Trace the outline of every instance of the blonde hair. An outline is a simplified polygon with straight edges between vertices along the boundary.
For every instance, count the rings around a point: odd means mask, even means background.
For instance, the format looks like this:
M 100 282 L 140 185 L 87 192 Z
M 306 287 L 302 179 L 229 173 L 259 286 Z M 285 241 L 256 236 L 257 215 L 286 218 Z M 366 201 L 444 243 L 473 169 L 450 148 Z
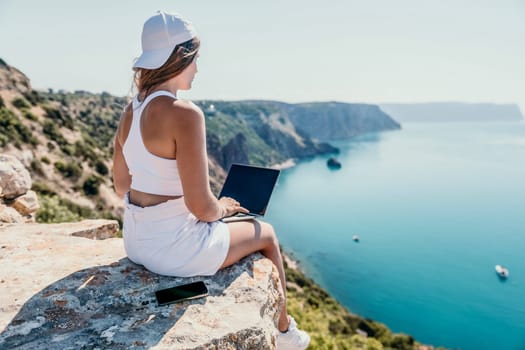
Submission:
M 197 55 L 200 45 L 200 41 L 198 38 L 194 38 L 176 46 L 167 61 L 160 67 L 156 69 L 134 68 L 134 82 L 137 88 L 139 94 L 144 99 L 154 87 L 178 75 L 191 64 Z

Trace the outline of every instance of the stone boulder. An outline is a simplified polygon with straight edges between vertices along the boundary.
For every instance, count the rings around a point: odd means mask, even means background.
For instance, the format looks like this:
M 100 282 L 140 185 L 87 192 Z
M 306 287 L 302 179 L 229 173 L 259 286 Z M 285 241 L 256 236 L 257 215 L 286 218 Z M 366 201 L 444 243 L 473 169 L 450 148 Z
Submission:
M 21 214 L 18 211 L 11 207 L 5 205 L 0 202 L 0 225 L 3 223 L 22 223 L 25 221 Z
M 23 215 L 30 215 L 38 210 L 40 206 L 36 192 L 30 190 L 26 193 L 16 198 L 13 202 L 12 207 L 16 210 Z
M 178 278 L 156 275 L 133 263 L 125 257 L 122 238 L 109 238 L 102 241 L 73 236 L 89 231 L 91 237 L 106 237 L 112 221 L 102 220 L 97 222 L 87 221 L 74 224 L 13 224 L 0 227 L 0 260 L 2 264 L 0 271 L 0 348 L 37 349 L 274 349 L 276 330 L 275 325 L 282 297 L 278 274 L 271 261 L 258 254 L 254 254 L 210 277 Z M 154 294 L 156 290 L 194 281 L 203 280 L 210 291 L 208 297 L 160 307 L 156 303 Z M 97 227 L 103 227 L 104 234 L 96 234 Z
M 2 196 L 6 199 L 11 199 L 24 194 L 31 188 L 32 184 L 29 172 L 17 158 L 13 156 L 5 154 L 0 154 L 0 186 L 2 189 Z

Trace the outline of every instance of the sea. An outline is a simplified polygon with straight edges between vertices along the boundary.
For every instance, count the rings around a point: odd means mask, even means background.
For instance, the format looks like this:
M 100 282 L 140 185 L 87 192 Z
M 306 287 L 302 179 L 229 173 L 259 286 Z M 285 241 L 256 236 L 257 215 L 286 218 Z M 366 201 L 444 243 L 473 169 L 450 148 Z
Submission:
M 353 313 L 384 323 L 393 331 L 412 335 L 419 342 L 455 349 L 470 350 L 525 350 L 525 122 L 451 123 L 404 123 L 401 130 L 362 135 L 347 141 L 330 142 L 342 150 L 336 157 L 343 166 L 338 170 L 332 170 L 325 165 L 329 156 L 320 156 L 300 162 L 295 166 L 282 171 L 265 219 L 273 224 L 284 249 L 292 254 L 306 273 Z M 495 273 L 495 264 L 505 265 L 511 273 L 505 281 Z M 359 235 L 359 242 L 353 240 L 354 235 Z

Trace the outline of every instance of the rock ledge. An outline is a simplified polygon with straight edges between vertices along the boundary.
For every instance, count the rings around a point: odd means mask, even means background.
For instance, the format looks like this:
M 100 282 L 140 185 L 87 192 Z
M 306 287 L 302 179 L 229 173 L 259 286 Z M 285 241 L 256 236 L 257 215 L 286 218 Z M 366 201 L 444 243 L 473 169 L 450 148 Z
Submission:
M 282 296 L 277 272 L 272 263 L 259 254 L 254 254 L 211 277 L 177 278 L 156 275 L 133 263 L 125 257 L 122 240 L 118 238 L 99 240 L 109 236 L 108 227 L 114 227 L 115 222 L 107 220 L 88 221 L 72 224 L 13 224 L 0 227 L 0 261 L 2 265 L 0 272 L 0 348 L 32 349 L 45 348 L 76 349 L 210 349 L 273 349 L 275 342 L 275 323 Z M 155 290 L 190 282 L 203 279 L 209 290 L 209 297 L 161 307 L 157 306 L 154 295 Z M 88 232 L 93 239 L 72 236 L 83 235 L 79 232 Z M 97 228 L 102 228 L 103 234 L 99 234 Z

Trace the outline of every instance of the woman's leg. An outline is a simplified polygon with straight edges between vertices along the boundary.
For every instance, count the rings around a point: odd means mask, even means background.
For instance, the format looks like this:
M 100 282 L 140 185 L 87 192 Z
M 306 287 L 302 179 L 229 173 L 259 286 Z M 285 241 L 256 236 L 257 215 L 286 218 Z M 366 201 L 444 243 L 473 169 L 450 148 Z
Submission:
M 254 220 L 242 221 L 228 223 L 230 234 L 230 247 L 225 260 L 221 268 L 224 268 L 233 264 L 249 254 L 259 251 L 266 257 L 272 261 L 277 268 L 284 294 L 284 304 L 278 322 L 278 327 L 280 331 L 287 331 L 289 322 L 286 304 L 286 281 L 282 258 L 279 247 L 279 243 L 273 228 L 270 224 Z

